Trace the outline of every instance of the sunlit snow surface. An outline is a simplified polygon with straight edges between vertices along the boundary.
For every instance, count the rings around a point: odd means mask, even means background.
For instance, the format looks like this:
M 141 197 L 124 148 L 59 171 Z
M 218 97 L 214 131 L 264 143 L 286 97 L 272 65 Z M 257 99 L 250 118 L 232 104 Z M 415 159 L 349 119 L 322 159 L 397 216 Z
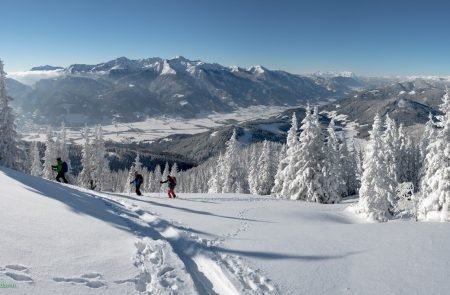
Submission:
M 450 258 L 450 223 L 417 222 L 407 219 L 383 223 L 368 223 L 347 209 L 355 200 L 350 198 L 341 204 L 327 205 L 275 199 L 270 197 L 238 194 L 178 194 L 178 199 L 168 199 L 165 194 L 144 192 L 144 196 L 139 197 L 132 193 L 118 194 L 96 192 L 37 178 L 0 167 L 0 194 L 3 208 L 0 229 L 0 282 L 14 283 L 16 288 L 0 291 L 6 294 L 173 294 L 249 294 L 253 295 L 284 294 L 399 294 L 448 294 L 450 283 L 448 279 L 448 262 Z

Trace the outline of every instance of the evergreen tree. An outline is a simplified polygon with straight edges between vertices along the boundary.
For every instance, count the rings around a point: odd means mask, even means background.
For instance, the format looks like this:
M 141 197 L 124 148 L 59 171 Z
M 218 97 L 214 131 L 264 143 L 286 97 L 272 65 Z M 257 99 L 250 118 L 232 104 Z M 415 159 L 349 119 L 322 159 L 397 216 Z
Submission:
M 399 143 L 397 158 L 397 166 L 396 164 L 397 172 L 397 179 L 399 183 L 407 182 L 416 183 L 417 173 L 418 168 L 416 165 L 417 158 L 416 154 L 416 150 L 413 143 L 411 137 L 406 134 L 404 130 L 403 125 L 400 125 L 398 132 L 398 145 Z
M 156 184 L 159 183 L 160 179 L 157 179 L 154 171 L 152 171 L 149 173 L 149 177 L 147 185 L 147 191 L 152 192 L 156 192 L 158 188 L 160 187 Z
M 291 181 L 292 182 L 294 178 L 293 167 L 289 165 L 296 152 L 298 144 L 298 125 L 296 116 L 295 111 L 292 116 L 291 127 L 288 133 L 287 137 L 287 141 L 283 151 L 282 151 L 280 160 L 278 166 L 277 172 L 275 176 L 274 182 L 274 186 L 272 189 L 272 194 L 279 198 L 285 198 L 289 197 L 283 194 Z M 310 116 L 310 109 L 308 104 L 306 111 L 306 116 Z
M 398 146 L 396 160 L 396 178 L 398 183 L 409 182 L 410 180 L 408 176 L 409 172 L 409 161 L 408 140 L 401 123 L 398 129 Z
M 268 141 L 264 140 L 263 145 L 262 151 L 258 160 L 258 169 L 259 173 L 257 175 L 257 193 L 261 195 L 266 195 L 270 194 L 274 181 L 274 174 L 273 153 L 271 147 Z
M 162 179 L 162 174 L 161 167 L 158 163 L 155 167 L 154 171 L 153 171 L 155 175 L 155 179 L 158 181 L 161 181 Z
M 356 153 L 353 138 L 351 139 L 353 150 L 350 150 L 347 141 L 348 139 L 344 137 L 343 141 L 340 147 L 341 161 L 341 168 L 343 175 L 346 189 L 344 195 L 348 196 L 356 194 L 358 192 L 360 185 L 357 175 L 358 173 L 358 167 L 356 157 Z
M 109 161 L 106 157 L 107 153 L 103 136 L 103 131 L 100 125 L 96 125 L 94 136 L 94 141 L 92 147 L 92 161 L 93 165 L 92 178 L 97 190 L 110 190 L 111 188 L 110 170 L 109 165 Z
M 166 180 L 168 175 L 169 175 L 170 171 L 169 163 L 166 160 L 163 171 L 162 172 L 162 177 L 165 181 Z
M 153 192 L 160 192 L 161 190 L 161 183 L 158 183 L 162 180 L 161 169 L 161 165 L 160 167 L 158 163 L 155 168 L 155 170 L 153 170 L 153 174 L 154 180 L 152 187 L 153 187 Z
M 249 189 L 250 193 L 255 195 L 258 194 L 258 172 L 259 174 L 258 165 L 258 159 L 257 155 L 258 151 L 256 147 L 256 145 L 252 145 L 251 152 L 251 156 L 249 169 L 248 178 Z
M 128 169 L 123 169 L 125 170 L 120 170 L 111 173 L 112 183 L 112 190 L 115 192 L 121 192 L 119 193 L 125 192 L 126 183 L 128 176 Z
M 420 151 L 419 164 L 419 177 L 418 175 L 420 185 L 422 191 L 426 190 L 426 183 L 423 182 L 424 176 L 426 172 L 425 161 L 427 153 L 427 149 L 434 140 L 435 136 L 436 136 L 435 131 L 433 117 L 431 113 L 429 113 L 429 119 L 425 125 L 424 131 L 421 138 L 419 147 Z
M 58 155 L 60 156 L 62 160 L 66 162 L 68 167 L 68 172 L 70 175 L 71 171 L 71 162 L 69 154 L 69 150 L 67 142 L 67 132 L 64 121 L 63 123 L 62 121 L 61 128 L 61 129 L 59 137 L 59 151 Z
M 150 172 L 147 167 L 143 166 L 141 172 L 141 174 L 143 178 L 143 182 L 140 189 L 142 193 L 149 192 L 149 190 L 147 190 L 149 177 L 150 173 Z
M 43 167 L 42 166 L 39 150 L 38 146 L 38 142 L 35 141 L 33 144 L 33 147 L 31 151 L 31 155 L 32 163 L 30 171 L 31 175 L 36 176 L 41 176 L 42 174 Z
M 425 160 L 426 154 L 426 150 L 430 142 L 434 137 L 435 136 L 434 131 L 435 131 L 433 117 L 432 113 L 429 113 L 428 119 L 429 117 L 429 119 L 425 125 L 424 131 L 423 131 L 420 143 L 420 153 L 421 161 Z
M 238 192 L 239 188 L 241 187 L 240 183 L 241 179 L 239 177 L 238 165 L 237 156 L 239 149 L 239 145 L 237 141 L 236 134 L 235 128 L 231 137 L 226 143 L 226 149 L 223 160 L 223 169 L 224 183 L 222 193 L 229 193 Z
M 175 162 L 172 166 L 170 171 L 170 175 L 175 177 L 176 179 L 178 176 L 178 174 L 179 172 L 177 163 Z
M 3 62 L 4 61 L 0 60 L 0 135 L 0 165 L 2 165 L 11 168 L 21 168 L 21 162 L 20 156 L 22 152 L 19 148 L 19 144 L 18 135 L 16 131 L 15 120 L 12 108 L 9 106 L 9 102 L 10 98 L 7 96 L 6 92 L 5 75 Z
M 211 173 L 212 177 L 209 179 L 208 184 L 208 192 L 211 193 L 220 193 L 223 191 L 224 183 L 224 158 L 221 152 L 217 160 L 217 164 L 216 165 L 211 167 Z
M 398 172 L 398 168 L 399 148 L 399 139 L 398 130 L 395 121 L 388 116 L 387 114 L 385 122 L 385 130 L 383 134 L 381 139 L 382 143 L 382 148 L 387 176 L 385 179 L 386 183 L 387 195 L 388 200 L 391 205 L 391 207 L 395 206 L 396 200 L 396 191 L 398 184 L 397 176 Z
M 288 186 L 284 186 L 282 194 L 294 200 L 306 200 L 306 201 L 322 203 L 329 201 L 329 199 L 325 194 L 325 188 L 323 176 L 324 162 L 324 143 L 321 132 L 317 107 L 314 113 L 310 115 L 309 108 L 301 126 L 302 131 L 299 142 L 298 147 L 291 158 L 288 167 L 292 167 L 290 173 L 294 173 L 295 179 Z
M 82 135 L 84 139 L 84 146 L 83 144 L 81 163 L 82 169 L 78 176 L 78 182 L 81 187 L 90 188 L 91 190 L 94 179 L 93 178 L 94 168 L 95 170 L 92 160 L 93 156 L 93 152 L 92 147 L 90 143 L 90 132 L 87 126 L 86 126 L 83 131 Z
M 65 176 L 69 181 L 69 183 L 72 183 L 73 176 L 72 175 L 72 168 L 71 161 L 69 153 L 69 149 L 67 141 L 67 132 L 64 121 L 61 125 L 61 130 L 57 141 L 58 151 L 57 155 L 67 164 L 68 171 Z
M 436 139 L 429 144 L 424 164 L 425 172 L 422 182 L 421 193 L 423 198 L 420 205 L 419 210 L 421 218 L 427 218 L 430 212 L 441 212 L 442 221 L 447 220 L 447 212 L 450 199 L 450 94 L 447 88 L 446 92 L 442 99 L 442 103 L 439 110 L 444 114 L 439 117 L 439 121 L 438 125 L 440 128 L 437 132 Z
M 43 178 L 53 180 L 55 177 L 55 173 L 52 168 L 52 165 L 55 165 L 57 156 L 55 154 L 55 144 L 53 140 L 53 132 L 50 126 L 49 128 L 48 126 L 47 131 L 45 146 L 46 146 L 44 157 L 44 161 L 42 175 Z
M 336 203 L 340 201 L 347 191 L 344 178 L 344 172 L 341 166 L 341 152 L 339 147 L 339 143 L 336 135 L 335 128 L 335 124 L 333 118 L 329 124 L 327 131 L 328 133 L 328 137 L 326 149 L 326 155 L 324 169 L 323 169 L 325 189 L 324 203 Z
M 382 138 L 382 123 L 378 114 L 376 114 L 370 135 L 370 140 L 364 157 L 363 168 L 363 172 L 361 182 L 361 187 L 359 193 L 358 211 L 363 214 L 372 219 L 382 221 L 386 221 L 390 214 L 389 212 L 390 204 L 388 197 L 390 193 L 389 183 L 390 185 L 389 175 L 387 174 L 388 168 L 385 162 L 386 158 L 384 154 Z

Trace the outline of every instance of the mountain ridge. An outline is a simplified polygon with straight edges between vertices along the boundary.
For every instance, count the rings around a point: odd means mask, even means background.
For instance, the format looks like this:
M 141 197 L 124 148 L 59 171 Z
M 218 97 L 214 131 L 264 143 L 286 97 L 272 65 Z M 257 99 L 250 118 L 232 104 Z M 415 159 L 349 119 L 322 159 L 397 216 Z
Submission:
M 88 124 L 141 121 L 149 117 L 160 115 L 176 116 L 188 118 L 196 116 L 200 113 L 221 112 L 230 112 L 240 107 L 247 107 L 255 105 L 279 105 L 294 106 L 310 101 L 323 100 L 352 92 L 356 87 L 362 87 L 361 82 L 353 78 L 316 78 L 298 75 L 278 70 L 270 70 L 260 65 L 244 68 L 236 66 L 229 67 L 214 63 L 209 63 L 198 60 L 190 60 L 181 56 L 168 59 L 156 57 L 134 60 L 123 57 L 94 65 L 80 64 L 73 64 L 44 79 L 38 81 L 32 86 L 30 91 L 23 91 L 11 94 L 15 98 L 14 106 L 37 124 L 49 124 L 57 126 L 63 121 L 70 126 L 78 126 Z

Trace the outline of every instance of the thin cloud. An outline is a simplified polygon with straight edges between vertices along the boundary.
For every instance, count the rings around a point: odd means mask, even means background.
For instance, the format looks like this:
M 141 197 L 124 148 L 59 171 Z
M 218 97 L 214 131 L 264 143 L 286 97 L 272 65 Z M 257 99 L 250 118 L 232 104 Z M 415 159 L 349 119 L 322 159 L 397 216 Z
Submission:
M 64 70 L 58 69 L 59 70 L 39 71 L 31 71 L 15 72 L 11 72 L 7 74 L 7 77 L 14 79 L 24 84 L 29 85 L 33 85 L 38 81 L 44 79 L 50 79 L 59 77 L 63 75 L 64 74 Z

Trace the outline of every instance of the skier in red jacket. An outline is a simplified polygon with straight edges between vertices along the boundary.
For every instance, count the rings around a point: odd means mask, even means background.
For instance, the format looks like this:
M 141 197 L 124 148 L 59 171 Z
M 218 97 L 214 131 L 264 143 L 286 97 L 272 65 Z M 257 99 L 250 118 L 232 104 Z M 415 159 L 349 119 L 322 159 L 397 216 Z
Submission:
M 174 189 L 176 185 L 176 178 L 173 176 L 168 175 L 167 178 L 168 179 L 164 181 L 160 181 L 160 183 L 168 183 L 168 188 L 169 186 L 168 193 L 168 197 L 171 198 L 176 198 L 176 196 L 174 190 Z

